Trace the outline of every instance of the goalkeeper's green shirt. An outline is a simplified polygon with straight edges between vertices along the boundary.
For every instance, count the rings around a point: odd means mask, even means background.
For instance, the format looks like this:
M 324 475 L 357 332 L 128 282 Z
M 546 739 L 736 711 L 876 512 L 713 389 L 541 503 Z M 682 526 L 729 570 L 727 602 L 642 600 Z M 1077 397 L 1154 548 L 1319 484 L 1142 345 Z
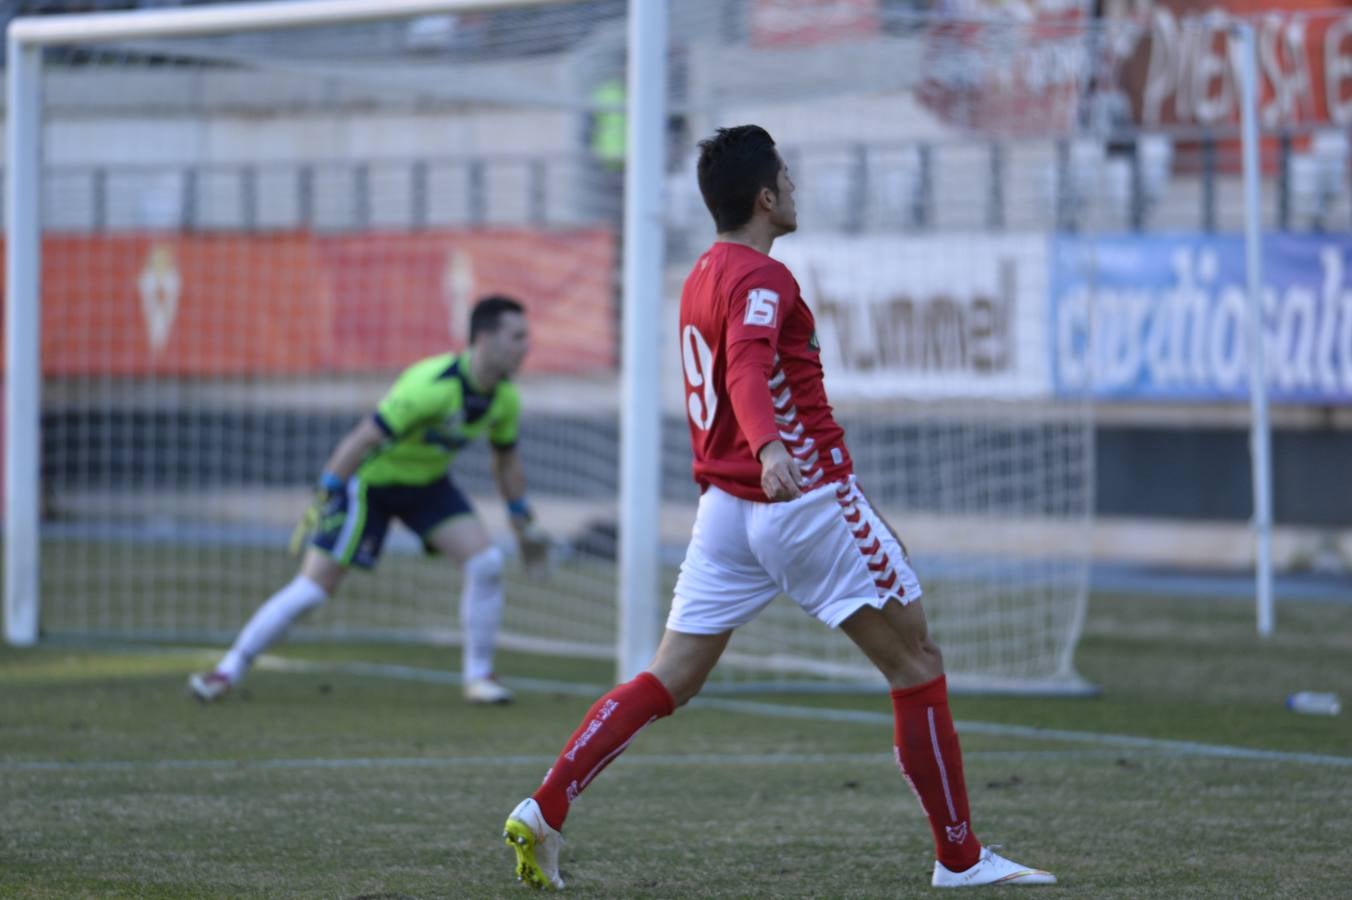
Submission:
M 504 379 L 490 392 L 481 391 L 474 383 L 470 371 L 470 351 L 459 354 L 445 354 L 423 359 L 405 370 L 378 405 L 374 420 L 390 439 L 361 465 L 357 475 L 370 486 L 429 484 L 442 476 L 461 447 L 484 434 L 495 448 L 510 449 L 518 439 L 520 400 L 516 387 Z

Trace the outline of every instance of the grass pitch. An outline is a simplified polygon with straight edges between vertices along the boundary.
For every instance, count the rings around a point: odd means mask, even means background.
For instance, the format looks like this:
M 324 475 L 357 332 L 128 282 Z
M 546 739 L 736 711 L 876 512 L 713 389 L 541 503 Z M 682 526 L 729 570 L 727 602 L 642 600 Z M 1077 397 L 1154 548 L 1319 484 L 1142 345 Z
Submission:
M 30 651 L 0 650 L 0 897 L 522 897 L 500 830 L 505 813 L 534 787 L 610 672 L 604 664 L 505 654 L 499 668 L 528 688 L 510 708 L 471 708 L 459 701 L 454 651 L 398 645 L 285 645 L 227 702 L 203 709 L 182 694 L 185 676 L 215 661 L 219 649 L 49 644 Z M 1054 870 L 1063 883 L 1040 893 L 1084 897 L 1343 897 L 1352 881 L 1352 715 L 1310 718 L 1285 711 L 1282 698 L 1298 689 L 1333 690 L 1352 702 L 1352 604 L 1281 604 L 1276 638 L 1254 638 L 1250 603 L 1096 596 L 1076 666 L 1104 689 L 1097 699 L 954 698 L 977 834 L 1017 859 Z M 885 695 L 737 695 L 684 709 L 649 729 L 579 800 L 567 825 L 563 867 L 570 893 L 582 897 L 900 897 L 929 895 L 930 839 L 923 817 L 891 761 L 890 707 Z M 783 715 L 751 714 L 743 705 L 774 703 Z M 863 714 L 825 719 L 833 709 Z

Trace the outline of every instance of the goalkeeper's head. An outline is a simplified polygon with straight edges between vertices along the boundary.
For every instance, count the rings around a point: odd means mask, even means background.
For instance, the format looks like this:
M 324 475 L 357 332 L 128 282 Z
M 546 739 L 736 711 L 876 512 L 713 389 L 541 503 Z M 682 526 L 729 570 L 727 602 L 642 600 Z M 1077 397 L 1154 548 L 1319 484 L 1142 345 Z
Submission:
M 477 301 L 470 315 L 470 345 L 476 359 L 494 375 L 501 377 L 510 377 L 519 369 L 529 349 L 529 335 L 523 303 L 503 295 L 489 295 Z

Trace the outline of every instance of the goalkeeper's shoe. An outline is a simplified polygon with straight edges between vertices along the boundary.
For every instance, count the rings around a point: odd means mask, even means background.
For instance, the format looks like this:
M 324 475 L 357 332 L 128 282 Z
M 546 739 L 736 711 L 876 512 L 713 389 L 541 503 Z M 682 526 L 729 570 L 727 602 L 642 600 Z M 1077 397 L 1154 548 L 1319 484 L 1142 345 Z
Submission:
M 942 862 L 936 861 L 931 886 L 938 888 L 955 888 L 994 885 L 1047 885 L 1056 884 L 1056 877 L 1047 871 L 1023 866 L 1001 856 L 987 847 L 983 847 L 977 863 L 967 870 L 956 872 L 949 870 Z
M 202 703 L 209 703 L 223 698 L 230 690 L 232 685 L 228 677 L 220 672 L 214 671 L 209 673 L 196 673 L 190 676 L 188 683 L 189 694 Z
M 516 877 L 528 886 L 538 889 L 562 890 L 565 886 L 558 869 L 558 855 L 563 842 L 562 836 L 546 822 L 535 799 L 527 798 L 514 809 L 507 819 L 503 833 L 506 842 L 516 853 Z
M 512 702 L 514 695 L 510 689 L 500 683 L 493 674 L 483 678 L 467 680 L 464 684 L 464 697 L 468 702 L 476 704 L 491 704 L 500 705 Z

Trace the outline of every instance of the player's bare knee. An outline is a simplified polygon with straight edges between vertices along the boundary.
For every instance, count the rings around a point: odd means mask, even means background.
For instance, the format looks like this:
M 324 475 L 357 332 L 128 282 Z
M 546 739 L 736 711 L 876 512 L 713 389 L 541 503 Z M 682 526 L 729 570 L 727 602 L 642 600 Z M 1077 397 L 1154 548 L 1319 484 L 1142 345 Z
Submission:
M 908 687 L 939 677 L 943 672 L 942 652 L 925 634 L 898 636 L 886 653 L 877 654 L 873 661 L 893 689 Z
M 927 654 L 933 662 L 938 668 L 940 675 L 943 671 L 943 655 L 939 646 L 927 638 L 924 643 Z
M 318 550 L 313 549 L 307 554 L 297 578 L 305 578 L 320 588 L 324 593 L 326 599 L 333 596 L 341 584 L 346 572 L 345 568 Z

